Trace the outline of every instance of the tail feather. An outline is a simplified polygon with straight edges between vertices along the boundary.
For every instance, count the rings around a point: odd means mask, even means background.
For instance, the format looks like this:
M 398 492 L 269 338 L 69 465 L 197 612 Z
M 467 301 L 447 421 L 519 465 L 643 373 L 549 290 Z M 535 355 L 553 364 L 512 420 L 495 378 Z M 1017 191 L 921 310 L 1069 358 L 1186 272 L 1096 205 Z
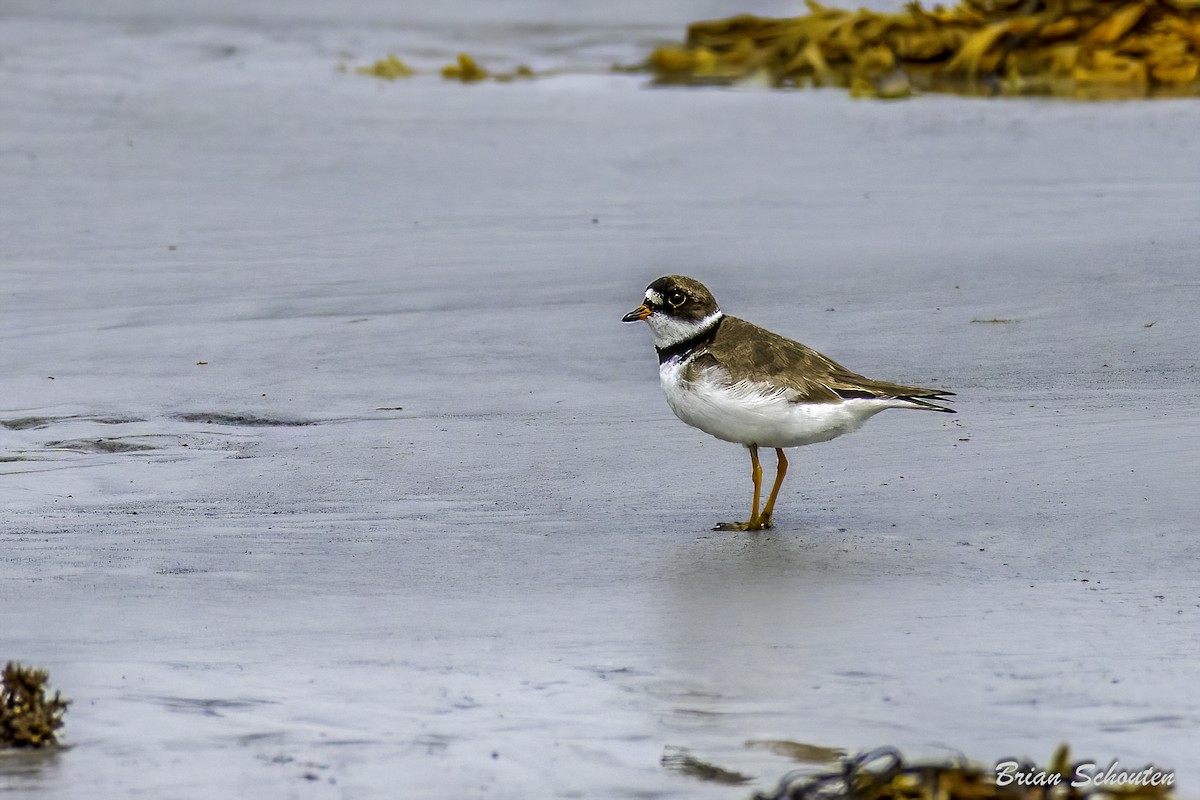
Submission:
M 835 389 L 836 393 L 844 398 L 883 399 L 894 399 L 909 403 L 912 408 L 950 413 L 957 413 L 955 409 L 949 408 L 931 401 L 944 402 L 953 402 L 954 392 L 943 390 L 922 389 L 915 387 L 901 387 L 897 385 L 895 389 L 903 389 L 907 391 L 870 391 L 859 389 Z
M 896 398 L 913 404 L 916 407 L 926 410 L 937 411 L 945 413 L 957 413 L 955 409 L 942 406 L 930 401 L 931 399 L 941 402 L 953 402 L 949 396 L 953 396 L 954 392 L 939 392 L 927 395 L 915 396 L 903 396 Z

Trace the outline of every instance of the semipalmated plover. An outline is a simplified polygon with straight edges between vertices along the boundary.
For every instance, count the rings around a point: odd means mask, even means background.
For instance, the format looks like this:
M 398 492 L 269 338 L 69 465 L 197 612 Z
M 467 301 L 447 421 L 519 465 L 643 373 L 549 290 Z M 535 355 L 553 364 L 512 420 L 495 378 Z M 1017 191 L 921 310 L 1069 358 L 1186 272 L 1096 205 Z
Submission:
M 955 413 L 931 401 L 946 401 L 954 392 L 898 384 L 862 377 L 805 345 L 723 313 L 706 286 L 686 276 L 670 275 L 657 279 L 646 289 L 644 303 L 621 318 L 625 322 L 647 321 L 652 331 L 660 364 L 660 381 L 670 407 L 681 420 L 721 440 L 747 445 L 750 453 L 754 491 L 749 521 L 718 524 L 714 530 L 754 531 L 771 527 L 773 509 L 788 466 L 783 449 L 831 440 L 860 428 L 871 416 L 891 407 Z M 774 447 L 778 458 L 775 482 L 764 506 L 759 510 L 762 474 L 758 456 L 758 447 Z

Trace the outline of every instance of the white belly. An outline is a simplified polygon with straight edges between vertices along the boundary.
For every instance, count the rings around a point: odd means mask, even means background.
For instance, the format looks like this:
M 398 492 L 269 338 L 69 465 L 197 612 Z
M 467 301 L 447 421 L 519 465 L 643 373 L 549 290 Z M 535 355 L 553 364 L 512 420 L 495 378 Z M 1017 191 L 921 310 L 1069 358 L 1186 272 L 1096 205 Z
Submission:
M 742 382 L 730 385 L 722 371 L 708 371 L 700 379 L 690 383 L 683 380 L 683 363 L 673 360 L 660 365 L 660 378 L 669 406 L 681 420 L 717 438 L 731 442 L 777 448 L 795 447 L 829 440 L 858 429 L 873 415 L 887 408 L 903 406 L 903 402 L 881 399 L 849 399 L 834 403 L 813 403 L 795 402 L 793 393 L 765 385 Z

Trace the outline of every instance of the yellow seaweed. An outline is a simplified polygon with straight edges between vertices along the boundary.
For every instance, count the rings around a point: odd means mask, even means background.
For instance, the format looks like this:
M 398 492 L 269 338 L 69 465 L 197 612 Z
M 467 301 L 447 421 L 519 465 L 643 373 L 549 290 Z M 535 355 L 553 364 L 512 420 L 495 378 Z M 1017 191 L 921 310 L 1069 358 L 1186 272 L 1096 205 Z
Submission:
M 389 55 L 369 66 L 356 68 L 357 74 L 369 75 L 389 80 L 394 80 L 398 78 L 413 76 L 413 72 L 403 61 L 393 54 Z
M 1147 9 L 1143 3 L 1134 3 L 1112 13 L 1109 17 L 1090 31 L 1083 38 L 1084 42 L 1090 44 L 1111 44 L 1121 39 L 1138 21 L 1143 16 Z
M 466 83 L 481 81 L 488 77 L 488 73 L 485 69 L 478 65 L 472 57 L 465 53 L 460 53 L 457 57 L 457 63 L 442 68 L 442 76 L 449 80 L 456 80 Z
M 856 96 L 901 97 L 920 91 L 946 91 L 975 94 L 1038 94 L 1084 98 L 1200 94 L 1200 0 L 961 0 L 958 6 L 927 9 L 914 2 L 898 13 L 830 8 L 809 0 L 806 15 L 777 19 L 746 15 L 691 23 L 683 44 L 658 48 L 643 65 L 660 84 L 721 85 L 761 80 L 773 87 L 836 86 L 848 89 Z

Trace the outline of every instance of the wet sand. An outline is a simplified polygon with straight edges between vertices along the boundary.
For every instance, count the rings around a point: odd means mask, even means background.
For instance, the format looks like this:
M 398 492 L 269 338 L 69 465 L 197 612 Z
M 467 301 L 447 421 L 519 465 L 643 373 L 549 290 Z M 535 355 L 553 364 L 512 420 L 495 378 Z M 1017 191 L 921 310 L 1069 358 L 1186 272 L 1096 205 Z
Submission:
M 5 293 L 0 325 L 1 656 L 43 666 L 68 697 L 67 752 L 41 762 L 0 758 L 0 788 L 37 797 L 218 796 L 744 797 L 750 789 L 702 784 L 661 769 L 663 748 L 679 745 L 769 786 L 793 765 L 744 741 L 779 737 L 856 750 L 892 743 L 911 755 L 1046 759 L 1061 740 L 1081 758 L 1175 768 L 1184 789 L 1200 777 L 1197 557 L 1196 223 L 1200 216 L 1199 105 L 1188 102 L 1091 104 L 927 98 L 899 104 L 856 102 L 837 92 L 647 90 L 636 76 L 573 76 L 526 84 L 463 87 L 430 79 L 388 84 L 334 71 L 339 60 L 364 64 L 410 34 L 349 19 L 343 26 L 54 20 L 15 14 L 0 25 L 0 258 Z M 655 276 L 683 271 L 705 280 L 728 311 L 797 338 L 868 375 L 958 391 L 958 416 L 887 412 L 850 437 L 795 451 L 771 533 L 710 533 L 712 523 L 742 515 L 750 490 L 744 452 L 675 421 L 661 397 L 648 332 L 617 322 Z M 569 62 L 586 41 L 595 60 L 637 55 L 591 23 L 491 41 L 498 58 Z M 433 63 L 460 42 L 445 40 L 416 58 Z

